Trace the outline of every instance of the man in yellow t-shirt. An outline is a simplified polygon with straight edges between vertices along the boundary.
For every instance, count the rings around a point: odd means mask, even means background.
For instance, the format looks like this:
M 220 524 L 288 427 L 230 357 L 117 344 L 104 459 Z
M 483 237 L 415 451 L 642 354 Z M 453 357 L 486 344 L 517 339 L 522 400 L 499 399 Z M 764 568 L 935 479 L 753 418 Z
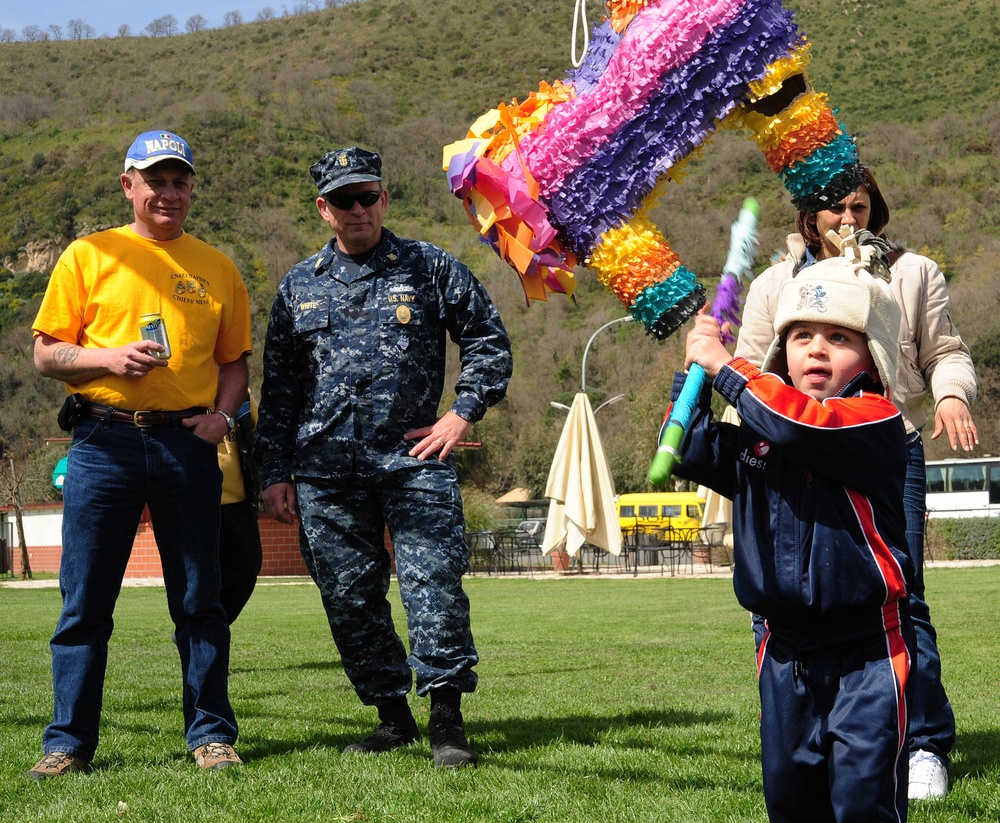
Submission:
M 238 729 L 228 696 L 229 628 L 220 602 L 219 539 L 221 476 L 215 447 L 235 428 L 234 416 L 247 394 L 247 357 L 251 349 L 249 303 L 246 288 L 231 259 L 183 231 L 194 184 L 194 161 L 189 145 L 175 134 L 159 130 L 140 134 L 128 150 L 120 180 L 134 215 L 131 224 L 73 241 L 57 262 L 33 327 L 35 364 L 42 375 L 64 381 L 69 395 L 60 415 L 60 426 L 74 432 L 64 488 L 63 541 L 60 576 L 64 605 L 51 642 L 56 714 L 43 735 L 43 757 L 27 774 L 35 780 L 88 770 L 98 744 L 102 696 L 114 610 L 142 510 L 148 506 L 161 559 L 169 611 L 173 621 L 183 676 L 183 715 L 187 742 L 199 767 L 215 770 L 241 762 L 233 747 Z M 158 315 L 166 337 L 143 339 L 148 315 Z

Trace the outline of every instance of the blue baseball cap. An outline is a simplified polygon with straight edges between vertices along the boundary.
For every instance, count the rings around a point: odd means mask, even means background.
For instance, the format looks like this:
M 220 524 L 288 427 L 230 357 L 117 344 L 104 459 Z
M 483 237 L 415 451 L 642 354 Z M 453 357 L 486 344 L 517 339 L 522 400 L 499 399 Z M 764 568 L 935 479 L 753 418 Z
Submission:
M 178 135 L 164 131 L 155 130 L 141 133 L 131 145 L 126 156 L 124 167 L 126 172 L 133 168 L 144 169 L 164 160 L 178 160 L 184 163 L 194 171 L 194 164 L 193 155 L 187 142 Z

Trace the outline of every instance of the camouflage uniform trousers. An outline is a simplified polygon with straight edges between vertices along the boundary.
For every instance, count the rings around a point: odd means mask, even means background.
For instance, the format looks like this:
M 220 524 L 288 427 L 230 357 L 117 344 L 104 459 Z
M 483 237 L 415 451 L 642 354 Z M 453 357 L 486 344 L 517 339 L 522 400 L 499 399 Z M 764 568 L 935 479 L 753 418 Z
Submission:
M 479 660 L 471 632 L 469 602 L 461 584 L 468 562 L 461 497 L 454 469 L 446 463 L 430 461 L 416 466 L 396 470 L 370 480 L 297 479 L 301 548 L 308 570 L 319 588 L 334 639 L 347 675 L 364 705 L 376 705 L 408 693 L 412 685 L 411 667 L 416 674 L 418 695 L 424 696 L 433 688 L 447 686 L 471 693 L 478 680 L 473 668 Z M 390 582 L 390 557 L 384 546 L 384 527 L 387 523 L 393 543 L 400 593 L 408 624 L 409 657 L 394 626 L 387 594 Z

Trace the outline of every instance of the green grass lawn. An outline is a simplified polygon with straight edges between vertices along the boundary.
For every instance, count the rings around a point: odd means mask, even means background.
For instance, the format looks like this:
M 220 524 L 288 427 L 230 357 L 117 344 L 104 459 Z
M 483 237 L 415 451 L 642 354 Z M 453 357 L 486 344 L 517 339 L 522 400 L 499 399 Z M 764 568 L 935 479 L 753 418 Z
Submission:
M 726 579 L 479 578 L 467 579 L 480 655 L 480 689 L 464 702 L 468 733 L 481 754 L 478 770 L 435 772 L 426 741 L 379 758 L 342 757 L 342 746 L 367 734 L 375 724 L 375 711 L 360 706 L 342 671 L 313 585 L 261 585 L 233 630 L 231 695 L 242 728 L 238 748 L 247 765 L 217 773 L 200 773 L 186 750 L 181 729 L 179 666 L 161 588 L 128 588 L 119 599 L 106 688 L 101 742 L 91 775 L 31 783 L 21 776 L 41 754 L 41 731 L 52 716 L 48 640 L 60 607 L 57 589 L 0 589 L 0 821 L 269 821 L 491 821 L 764 821 L 757 728 L 758 706 L 749 622 Z M 1000 642 L 1000 567 L 929 570 L 926 580 L 943 656 L 945 680 L 960 725 L 951 793 L 944 804 L 911 806 L 910 821 L 1000 820 L 1000 673 L 995 656 Z M 426 725 L 427 700 L 411 699 L 420 725 Z

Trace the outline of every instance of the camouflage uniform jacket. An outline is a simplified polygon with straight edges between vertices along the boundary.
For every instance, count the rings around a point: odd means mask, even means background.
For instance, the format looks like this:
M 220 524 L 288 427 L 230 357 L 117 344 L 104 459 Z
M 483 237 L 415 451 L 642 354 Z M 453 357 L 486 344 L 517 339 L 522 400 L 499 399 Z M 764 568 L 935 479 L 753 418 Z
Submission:
M 282 280 L 270 316 L 263 357 L 264 375 L 257 435 L 262 487 L 303 477 L 334 479 L 369 478 L 421 462 L 406 455 L 411 445 L 402 439 L 405 431 L 435 424 L 444 384 L 446 332 L 459 347 L 461 369 L 450 410 L 473 424 L 504 397 L 513 368 L 509 337 L 489 296 L 467 267 L 441 249 L 428 243 L 398 238 L 383 227 L 380 242 L 354 279 L 336 255 L 332 240 L 319 253 L 295 265 Z

